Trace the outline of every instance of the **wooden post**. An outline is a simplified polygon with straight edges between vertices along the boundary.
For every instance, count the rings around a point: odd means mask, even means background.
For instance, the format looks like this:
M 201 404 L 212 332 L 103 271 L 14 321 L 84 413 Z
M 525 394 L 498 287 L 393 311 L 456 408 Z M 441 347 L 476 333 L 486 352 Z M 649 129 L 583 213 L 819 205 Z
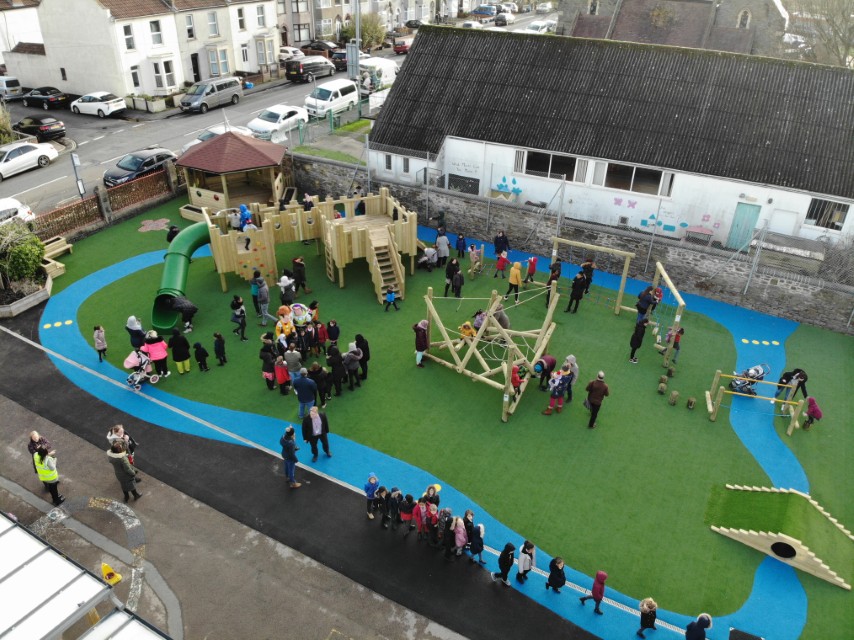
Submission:
M 795 429 L 800 427 L 798 420 L 800 416 L 803 409 L 804 400 L 800 400 L 792 412 L 791 419 L 787 431 L 787 436 L 791 436 Z
M 624 258 L 624 265 L 622 273 L 620 286 L 617 294 L 614 311 L 615 315 L 619 315 L 621 310 L 622 301 L 630 265 L 631 259 L 631 255 L 626 255 Z
M 509 421 L 511 398 L 513 394 L 512 379 L 513 358 L 510 349 L 507 349 L 507 354 L 506 361 L 502 365 L 504 370 L 505 380 L 503 395 L 502 415 L 501 420 L 505 423 Z
M 710 416 L 710 421 L 716 421 L 718 411 L 720 407 L 724 393 L 724 387 L 720 386 L 718 389 L 714 405 L 712 414 Z
M 721 373 L 721 370 L 716 370 L 710 389 L 710 394 L 714 394 L 716 389 L 719 385 Z

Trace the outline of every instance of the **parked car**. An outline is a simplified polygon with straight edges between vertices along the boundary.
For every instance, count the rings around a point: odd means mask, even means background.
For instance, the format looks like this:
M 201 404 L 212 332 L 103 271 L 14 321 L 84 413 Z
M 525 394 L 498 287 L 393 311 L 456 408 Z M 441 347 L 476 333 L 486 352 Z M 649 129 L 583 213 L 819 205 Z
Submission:
M 32 90 L 21 98 L 23 107 L 36 106 L 40 106 L 44 109 L 67 107 L 69 100 L 68 96 L 55 87 L 40 87 Z
M 412 29 L 416 29 L 420 28 L 423 24 L 427 24 L 426 23 L 420 20 L 414 19 L 412 20 L 408 20 L 405 24 L 406 27 Z
M 490 21 L 495 18 L 498 13 L 497 7 L 495 5 L 483 4 L 478 6 L 473 10 L 471 11 L 471 15 L 482 20 L 484 19 Z
M 513 13 L 508 12 L 504 12 L 497 15 L 495 19 L 495 25 L 500 26 L 504 26 L 515 23 L 516 17 Z
M 304 103 L 307 110 L 312 116 L 319 118 L 325 117 L 329 112 L 336 113 L 354 108 L 359 100 L 359 90 L 354 82 L 346 79 L 331 80 L 319 85 L 305 98 Z
M 18 78 L 13 76 L 0 75 L 0 98 L 7 100 L 20 99 L 23 95 L 23 91 Z
M 127 106 L 124 99 L 118 97 L 112 93 L 104 92 L 93 92 L 80 97 L 71 103 L 71 110 L 75 113 L 81 113 L 89 115 L 96 115 L 101 118 L 126 110 Z
M 546 21 L 533 21 L 522 31 L 523 33 L 544 34 L 548 33 L 548 25 Z
M 404 36 L 399 38 L 394 41 L 393 48 L 394 53 L 398 55 L 407 54 L 409 51 L 413 41 L 415 37 L 411 36 Z
M 197 82 L 190 87 L 185 95 L 181 100 L 179 106 L 181 111 L 197 111 L 203 114 L 213 107 L 230 104 L 236 106 L 243 96 L 243 86 L 241 80 L 235 77 L 220 77 Z
M 30 207 L 13 198 L 0 198 L 0 225 L 7 224 L 16 221 L 26 224 L 33 222 L 36 216 L 32 212 Z
M 253 137 L 252 131 L 246 127 L 242 126 L 227 124 L 218 124 L 207 128 L 201 131 L 197 137 L 183 146 L 180 152 L 183 154 L 190 148 L 200 143 L 213 138 L 228 131 L 248 137 Z
M 12 126 L 13 130 L 17 131 L 24 134 L 37 137 L 38 142 L 44 142 L 48 140 L 63 138 L 66 134 L 66 129 L 64 123 L 51 116 L 45 115 L 32 115 L 24 118 Z
M 553 33 L 556 31 L 557 25 L 557 21 L 555 20 L 549 19 L 544 21 L 546 25 L 546 32 L 549 33 Z
M 54 146 L 48 143 L 40 143 L 20 142 L 6 145 L 0 147 L 0 181 L 27 170 L 37 167 L 45 167 L 58 157 L 58 153 Z
M 176 161 L 176 155 L 169 150 L 159 147 L 153 147 L 127 154 L 120 160 L 115 167 L 106 171 L 103 176 L 104 183 L 108 187 L 116 186 L 163 168 L 168 163 Z
M 337 71 L 347 71 L 347 53 L 345 49 L 336 49 L 332 54 L 330 59 Z M 360 60 L 366 58 L 370 58 L 369 54 L 360 51 L 359 56 Z
M 314 78 L 333 75 L 336 70 L 335 65 L 329 60 L 322 56 L 307 56 L 300 59 L 290 60 L 285 63 L 286 70 L 285 75 L 292 82 L 311 82 Z
M 542 2 L 537 5 L 536 9 L 536 13 L 541 14 L 546 14 L 550 13 L 554 11 L 553 6 L 551 2 Z
M 300 122 L 307 123 L 309 118 L 307 110 L 303 108 L 281 104 L 277 104 L 263 110 L 256 118 L 249 122 L 247 126 L 256 138 L 279 143 L 287 140 L 287 132 L 294 128 L 298 127 Z
M 294 47 L 284 46 L 279 48 L 278 60 L 281 64 L 287 61 L 287 60 L 304 57 L 305 55 L 302 50 Z
M 518 13 L 519 9 L 517 4 L 514 2 L 506 2 L 501 5 L 505 8 L 506 11 L 514 13 Z
M 466 21 L 462 23 L 461 28 L 470 29 L 483 29 L 483 25 L 478 21 Z
M 326 51 L 330 52 L 335 49 L 339 48 L 338 44 L 330 41 L 315 40 L 301 47 L 302 52 L 311 51 Z

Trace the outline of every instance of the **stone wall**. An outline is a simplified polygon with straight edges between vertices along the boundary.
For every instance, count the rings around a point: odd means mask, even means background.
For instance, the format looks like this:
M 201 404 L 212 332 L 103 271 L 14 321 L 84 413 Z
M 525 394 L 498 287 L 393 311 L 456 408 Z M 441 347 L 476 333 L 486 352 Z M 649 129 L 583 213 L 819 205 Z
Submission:
M 634 231 L 569 220 L 563 220 L 560 237 L 601 246 L 633 252 L 637 255 L 631 264 L 630 277 L 641 279 L 653 277 L 655 260 L 662 263 L 676 286 L 682 293 L 691 293 L 776 316 L 845 333 L 854 333 L 854 325 L 847 327 L 854 305 L 854 289 L 798 275 L 787 275 L 768 269 L 759 269 L 754 275 L 747 293 L 742 294 L 751 270 L 750 261 L 742 255 L 733 258 L 732 253 L 718 249 L 697 248 L 669 239 L 655 238 L 650 256 L 648 274 L 643 273 L 652 236 Z M 438 213 L 444 210 L 446 228 L 451 232 L 490 242 L 499 229 L 505 230 L 513 248 L 548 256 L 551 250 L 551 237 L 556 233 L 557 221 L 555 213 L 543 213 L 533 208 L 431 187 L 429 191 L 429 221 L 427 217 L 427 192 L 425 186 L 374 181 L 370 184 L 374 193 L 383 185 L 405 206 L 419 212 L 419 224 L 435 226 Z M 299 192 L 335 196 L 349 192 L 354 182 L 367 186 L 365 168 L 304 156 L 294 156 L 295 183 Z M 616 273 L 621 273 L 622 265 L 620 261 L 599 266 Z M 579 264 L 580 252 L 572 255 L 562 252 L 561 257 Z

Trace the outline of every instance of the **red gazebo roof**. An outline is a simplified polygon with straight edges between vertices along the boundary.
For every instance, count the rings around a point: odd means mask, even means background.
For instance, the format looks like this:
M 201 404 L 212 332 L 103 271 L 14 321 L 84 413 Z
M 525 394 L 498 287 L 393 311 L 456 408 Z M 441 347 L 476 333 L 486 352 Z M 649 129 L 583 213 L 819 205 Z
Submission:
M 177 165 L 210 173 L 219 174 L 232 173 L 280 165 L 286 151 L 283 146 L 230 132 L 226 132 L 191 148 L 178 159 Z

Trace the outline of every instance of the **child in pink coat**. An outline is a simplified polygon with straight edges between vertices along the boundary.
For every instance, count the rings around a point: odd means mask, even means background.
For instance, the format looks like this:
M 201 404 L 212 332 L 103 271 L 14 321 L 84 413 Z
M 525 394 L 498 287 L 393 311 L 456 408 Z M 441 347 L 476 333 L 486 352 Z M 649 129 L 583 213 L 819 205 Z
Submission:
M 809 430 L 815 420 L 820 420 L 823 416 L 821 411 L 814 397 L 808 397 L 807 401 L 808 407 L 806 411 L 806 419 L 803 426 L 803 430 Z
M 454 549 L 456 556 L 461 556 L 466 546 L 469 542 L 464 520 L 460 517 L 456 517 L 453 527 L 455 542 Z

